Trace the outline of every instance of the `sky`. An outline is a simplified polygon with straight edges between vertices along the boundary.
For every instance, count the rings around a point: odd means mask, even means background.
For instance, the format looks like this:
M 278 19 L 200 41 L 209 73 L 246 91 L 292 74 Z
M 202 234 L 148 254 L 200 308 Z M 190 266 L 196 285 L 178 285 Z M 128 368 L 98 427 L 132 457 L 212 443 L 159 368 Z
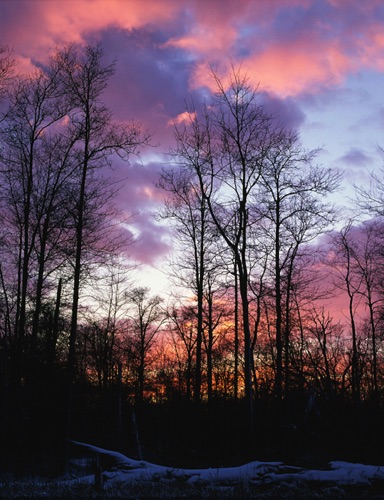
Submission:
M 163 273 L 164 260 L 171 250 L 171 236 L 167 228 L 157 222 L 154 213 L 161 204 L 162 194 L 155 186 L 159 170 L 168 163 L 167 153 L 173 142 L 173 122 L 182 122 L 186 103 L 192 96 L 196 103 L 206 98 L 212 86 L 207 67 L 213 66 L 221 77 L 225 78 L 231 64 L 240 65 L 262 94 L 266 106 L 289 126 L 298 130 L 304 147 L 309 149 L 321 147 L 318 163 L 344 172 L 343 189 L 337 196 L 338 203 L 348 205 L 353 183 L 367 184 L 370 172 L 379 169 L 383 160 L 378 147 L 384 145 L 384 103 L 381 97 L 384 86 L 384 1 L 378 0 L 0 0 L 0 45 L 10 45 L 21 72 L 30 72 L 56 48 L 73 41 L 82 44 L 102 43 L 107 63 L 116 60 L 116 71 L 106 91 L 105 101 L 118 121 L 140 120 L 144 128 L 150 131 L 157 146 L 142 151 L 140 158 L 132 158 L 129 165 L 117 165 L 114 174 L 125 180 L 116 202 L 125 213 L 134 215 L 127 227 L 137 241 L 130 251 L 141 266 L 142 282 L 160 293 L 167 281 Z

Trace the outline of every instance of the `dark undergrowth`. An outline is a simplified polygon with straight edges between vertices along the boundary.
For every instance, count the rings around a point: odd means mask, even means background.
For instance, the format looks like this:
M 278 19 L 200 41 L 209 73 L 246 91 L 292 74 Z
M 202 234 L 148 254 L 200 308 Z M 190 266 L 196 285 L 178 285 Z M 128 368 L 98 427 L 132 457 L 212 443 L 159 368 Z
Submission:
M 312 484 L 301 484 L 297 482 L 287 483 L 257 485 L 246 481 L 235 485 L 223 486 L 218 486 L 201 482 L 191 485 L 180 482 L 173 482 L 169 484 L 149 481 L 129 483 L 117 483 L 110 487 L 105 486 L 103 491 L 96 491 L 93 485 L 79 483 L 71 485 L 65 485 L 52 482 L 44 482 L 30 481 L 26 482 L 12 482 L 0 484 L 0 498 L 8 499 L 19 498 L 94 498 L 98 499 L 109 498 L 141 499 L 150 498 L 208 498 L 217 499 L 226 498 L 249 499 L 255 498 L 260 499 L 297 499 L 301 500 L 316 499 L 327 499 L 331 500 L 346 499 L 384 499 L 383 483 L 370 486 L 347 486 Z

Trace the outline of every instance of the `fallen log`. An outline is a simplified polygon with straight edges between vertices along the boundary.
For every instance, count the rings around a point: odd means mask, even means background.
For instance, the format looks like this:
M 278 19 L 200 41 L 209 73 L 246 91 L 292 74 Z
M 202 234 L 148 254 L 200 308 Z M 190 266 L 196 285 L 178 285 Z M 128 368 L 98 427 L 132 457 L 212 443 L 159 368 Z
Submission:
M 82 442 L 72 441 L 72 443 L 96 454 L 98 458 L 98 463 L 102 470 L 102 480 L 110 485 L 115 482 L 149 481 L 162 482 L 182 481 L 188 484 L 201 482 L 216 485 L 231 485 L 246 481 L 256 484 L 268 484 L 280 482 L 321 483 L 326 483 L 342 485 L 370 485 L 374 482 L 384 482 L 384 466 L 356 464 L 338 461 L 330 462 L 327 470 L 312 470 L 294 466 L 288 466 L 281 462 L 265 462 L 255 461 L 236 467 L 231 467 L 200 469 L 189 469 L 169 467 L 158 465 L 142 460 L 135 460 L 127 457 L 121 453 L 101 448 Z M 92 475 L 78 480 L 92 482 Z
M 98 455 L 100 463 L 104 470 L 103 475 L 104 481 L 130 481 L 135 480 L 164 481 L 181 480 L 190 483 L 199 481 L 212 483 L 231 484 L 246 480 L 261 481 L 272 474 L 300 472 L 300 469 L 296 467 L 285 466 L 282 462 L 263 462 L 255 461 L 236 467 L 213 468 L 203 469 L 192 469 L 176 468 L 153 464 L 147 461 L 130 459 L 121 453 L 101 448 L 85 443 L 75 441 L 71 441 L 72 443 Z

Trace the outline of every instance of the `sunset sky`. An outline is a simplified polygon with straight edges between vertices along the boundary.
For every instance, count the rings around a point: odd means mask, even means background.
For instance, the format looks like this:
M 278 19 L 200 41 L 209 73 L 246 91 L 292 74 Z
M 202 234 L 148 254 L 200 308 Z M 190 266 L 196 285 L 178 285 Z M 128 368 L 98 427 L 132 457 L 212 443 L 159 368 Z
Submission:
M 383 162 L 377 146 L 384 146 L 384 9 L 383 0 L 63 0 L 0 0 L 0 43 L 12 47 L 19 71 L 28 72 L 45 60 L 53 49 L 68 42 L 89 43 L 101 42 L 108 62 L 117 60 L 116 73 L 109 85 L 105 99 L 117 120 L 138 119 L 153 135 L 153 140 L 158 146 L 143 152 L 139 161 L 133 157 L 130 166 L 117 165 L 117 174 L 128 177 L 118 201 L 126 213 L 136 213 L 131 230 L 138 239 L 132 254 L 152 273 L 151 283 L 157 282 L 160 291 L 163 280 L 161 273 L 153 270 L 161 267 L 162 258 L 169 253 L 171 239 L 166 230 L 157 223 L 153 215 L 162 195 L 154 186 L 159 168 L 167 163 L 166 154 L 173 139 L 173 122 L 182 120 L 185 103 L 192 95 L 196 103 L 205 98 L 212 83 L 208 77 L 207 65 L 214 65 L 219 75 L 225 76 L 231 61 L 242 66 L 262 93 L 265 104 L 290 126 L 299 130 L 305 148 L 324 147 L 318 159 L 323 165 L 344 170 L 344 189 L 338 200 L 346 200 L 351 194 L 351 183 L 367 183 L 369 170 L 378 169 Z

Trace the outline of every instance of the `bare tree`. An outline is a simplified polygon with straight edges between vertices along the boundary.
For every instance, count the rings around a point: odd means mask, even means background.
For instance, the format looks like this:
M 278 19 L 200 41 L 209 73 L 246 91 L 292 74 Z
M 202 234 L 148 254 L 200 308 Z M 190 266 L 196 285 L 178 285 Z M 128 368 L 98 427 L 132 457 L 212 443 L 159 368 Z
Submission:
M 301 247 L 313 240 L 333 223 L 337 214 L 332 204 L 324 202 L 324 198 L 338 187 L 340 175 L 313 163 L 317 151 L 307 151 L 300 145 L 297 133 L 280 128 L 275 130 L 273 143 L 265 155 L 259 183 L 260 188 L 256 196 L 258 202 L 257 210 L 264 221 L 261 225 L 266 231 L 265 237 L 273 243 L 273 256 L 272 273 L 274 284 L 276 328 L 276 393 L 279 399 L 282 395 L 283 379 L 283 364 L 285 365 L 285 392 L 289 387 L 289 349 L 291 294 L 293 286 L 295 264 Z M 283 355 L 285 350 L 285 363 L 283 363 Z
M 217 92 L 201 118 L 192 113 L 190 126 L 176 131 L 177 151 L 179 162 L 189 168 L 195 175 L 208 206 L 210 214 L 219 233 L 234 256 L 237 269 L 242 308 L 242 318 L 244 337 L 244 376 L 249 430 L 253 436 L 253 405 L 251 340 L 249 318 L 249 298 L 248 294 L 249 278 L 249 234 L 255 221 L 249 209 L 253 201 L 252 195 L 259 181 L 264 156 L 273 135 L 272 119 L 257 101 L 257 92 L 247 83 L 247 78 L 238 71 L 233 70 L 228 90 L 214 72 L 212 75 L 216 84 Z
M 204 319 L 203 340 L 204 350 L 206 355 L 207 375 L 206 373 L 207 385 L 207 392 L 208 402 L 211 401 L 213 394 L 213 379 L 214 355 L 216 344 L 220 343 L 220 338 L 223 333 L 221 328 L 226 319 L 230 319 L 230 311 L 227 303 L 228 297 L 226 288 L 223 287 L 223 283 L 218 280 L 218 269 L 223 263 L 217 258 L 215 266 L 215 260 L 211 261 L 207 271 L 206 284 L 204 291 Z
M 342 328 L 340 323 L 335 323 L 330 315 L 323 307 L 318 310 L 313 309 L 307 319 L 306 329 L 308 330 L 308 335 L 306 341 L 307 347 L 306 351 L 307 355 L 307 369 L 313 370 L 315 378 L 319 386 L 320 392 L 331 399 L 335 397 L 338 386 L 338 375 L 341 371 L 339 364 L 342 360 L 341 353 L 337 350 L 339 340 L 342 336 Z
M 87 341 L 91 348 L 89 356 L 92 368 L 96 370 L 99 387 L 105 395 L 111 384 L 117 381 L 118 373 L 118 365 L 122 362 L 121 334 L 122 326 L 130 310 L 131 304 L 130 293 L 131 285 L 129 274 L 132 268 L 124 258 L 111 254 L 110 261 L 99 267 L 97 275 L 92 281 L 92 285 L 88 295 L 89 308 L 84 315 L 91 334 Z
M 100 204 L 100 200 L 94 190 L 95 186 L 93 182 L 102 169 L 111 165 L 114 155 L 127 160 L 130 154 L 135 153 L 139 145 L 148 142 L 148 135 L 142 133 L 140 125 L 135 122 L 125 126 L 114 123 L 110 112 L 102 102 L 102 94 L 106 87 L 109 79 L 114 72 L 114 65 L 104 65 L 103 60 L 103 52 L 100 46 L 88 46 L 83 49 L 77 46 L 71 46 L 56 53 L 55 60 L 60 68 L 60 76 L 71 110 L 68 115 L 70 132 L 76 140 L 73 150 L 77 161 L 78 174 L 77 178 L 74 217 L 75 239 L 76 244 L 74 262 L 73 285 L 72 314 L 69 347 L 69 356 L 70 386 L 72 385 L 75 365 L 75 351 L 77 331 L 79 299 L 86 233 L 92 225 L 90 221 L 95 221 L 94 203 Z
M 52 228 L 52 213 L 60 204 L 58 193 L 68 172 L 66 160 L 60 161 L 60 168 L 52 159 L 52 147 L 59 144 L 58 133 L 59 123 L 68 111 L 62 92 L 57 66 L 51 64 L 46 71 L 38 70 L 31 77 L 18 77 L 8 97 L 9 109 L 3 121 L 2 126 L 0 155 L 2 180 L 1 187 L 2 212 L 7 234 L 7 252 L 14 252 L 14 261 L 16 265 L 17 287 L 15 301 L 14 331 L 17 338 L 18 354 L 16 365 L 23 362 L 24 343 L 27 327 L 26 323 L 29 295 L 36 298 L 36 318 L 38 318 L 44 279 L 46 275 L 48 256 L 45 250 L 49 241 L 44 241 L 45 248 L 38 245 L 42 232 L 46 235 Z M 32 345 L 36 344 L 37 329 L 33 328 Z M 62 217 L 63 211 L 59 209 L 56 218 Z M 59 154 L 66 155 L 61 147 Z M 38 276 L 33 283 L 33 276 Z
M 358 289 L 358 293 L 362 296 L 365 304 L 368 310 L 368 321 L 370 329 L 370 335 L 372 347 L 372 362 L 373 394 L 377 398 L 379 389 L 378 384 L 378 366 L 377 357 L 378 353 L 377 342 L 377 326 L 380 319 L 380 311 L 383 305 L 384 298 L 381 293 L 381 287 L 382 275 L 384 268 L 383 256 L 382 252 L 384 231 L 382 221 L 369 221 L 361 225 L 358 229 L 358 233 L 353 237 L 349 241 L 352 264 L 352 271 L 358 278 L 361 285 Z
M 193 368 L 195 363 L 196 343 L 196 312 L 193 306 L 181 306 L 179 307 L 173 307 L 167 314 L 170 329 L 172 344 L 172 349 L 177 360 L 179 389 L 183 389 L 183 379 L 185 379 L 185 395 L 188 400 L 193 396 Z
M 384 167 L 382 167 L 380 173 L 371 172 L 370 176 L 371 178 L 370 187 L 366 188 L 355 185 L 356 201 L 360 209 L 367 213 L 379 216 L 384 216 L 384 183 L 383 179 L 384 171 Z M 384 153 L 383 148 L 380 152 Z
M 265 273 L 265 265 L 257 266 L 258 261 L 264 262 L 266 244 L 261 244 L 261 237 L 266 238 L 273 243 L 276 320 L 276 393 L 281 397 L 283 370 L 283 340 L 282 336 L 283 320 L 283 286 L 282 269 L 287 270 L 287 280 L 291 279 L 294 260 L 300 245 L 314 238 L 333 220 L 333 211 L 319 201 L 319 197 L 333 191 L 338 183 L 338 176 L 328 171 L 310 166 L 315 153 L 306 151 L 298 144 L 297 134 L 286 130 L 261 106 L 256 90 L 249 85 L 247 77 L 233 67 L 227 87 L 213 71 L 212 76 L 216 85 L 216 92 L 200 117 L 195 110 L 189 110 L 191 119 L 189 125 L 176 130 L 177 147 L 176 152 L 179 162 L 192 172 L 206 201 L 209 212 L 218 232 L 232 254 L 235 261 L 242 307 L 242 323 L 244 338 L 244 369 L 245 391 L 248 407 L 249 423 L 253 426 L 252 341 L 250 319 L 251 284 L 256 282 L 252 275 Z M 288 358 L 289 328 L 287 324 L 286 333 L 286 351 Z M 268 234 L 261 235 L 264 222 Z M 302 177 L 304 165 L 308 169 Z
M 150 297 L 148 288 L 141 287 L 133 289 L 128 295 L 128 297 L 133 306 L 133 309 L 129 316 L 128 330 L 128 334 L 126 338 L 129 362 L 133 364 L 137 376 L 136 401 L 141 402 L 144 396 L 144 387 L 146 371 L 150 363 L 150 353 L 156 338 L 165 320 L 165 315 L 161 306 L 163 299 L 158 296 Z
M 163 208 L 159 213 L 159 217 L 171 220 L 174 224 L 174 232 L 178 250 L 177 262 L 172 267 L 172 272 L 174 279 L 178 285 L 191 292 L 196 296 L 197 310 L 196 354 L 194 400 L 199 403 L 201 396 L 202 372 L 202 351 L 203 333 L 204 295 L 209 255 L 209 250 L 212 245 L 213 234 L 209 227 L 209 213 L 207 203 L 199 186 L 196 182 L 192 172 L 185 169 L 176 171 L 172 169 L 163 169 L 158 185 L 167 193 L 167 197 L 164 201 Z
M 359 347 L 356 319 L 356 311 L 360 303 L 361 299 L 360 293 L 362 285 L 362 277 L 358 275 L 354 272 L 354 263 L 353 252 L 351 244 L 351 232 L 353 227 L 352 220 L 339 232 L 334 235 L 333 240 L 334 253 L 331 259 L 330 264 L 336 272 L 335 284 L 340 288 L 344 289 L 347 294 L 349 319 L 351 331 L 352 349 L 352 366 L 351 383 L 353 400 L 358 404 L 360 401 L 360 382 Z

